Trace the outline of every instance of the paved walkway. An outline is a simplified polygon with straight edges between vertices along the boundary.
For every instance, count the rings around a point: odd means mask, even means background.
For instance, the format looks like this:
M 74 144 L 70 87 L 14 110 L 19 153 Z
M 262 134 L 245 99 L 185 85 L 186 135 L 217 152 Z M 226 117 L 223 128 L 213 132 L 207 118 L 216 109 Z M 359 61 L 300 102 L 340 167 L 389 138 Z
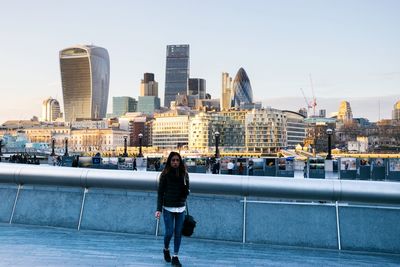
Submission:
M 163 242 L 162 237 L 110 233 L 90 231 L 79 231 L 68 229 L 2 224 L 0 222 L 0 266 L 150 266 L 171 266 L 163 262 L 162 253 Z M 311 249 L 263 245 L 245 244 L 184 238 L 182 244 L 180 258 L 183 266 L 331 266 L 400 266 L 400 255 L 368 253 L 346 252 L 333 250 Z

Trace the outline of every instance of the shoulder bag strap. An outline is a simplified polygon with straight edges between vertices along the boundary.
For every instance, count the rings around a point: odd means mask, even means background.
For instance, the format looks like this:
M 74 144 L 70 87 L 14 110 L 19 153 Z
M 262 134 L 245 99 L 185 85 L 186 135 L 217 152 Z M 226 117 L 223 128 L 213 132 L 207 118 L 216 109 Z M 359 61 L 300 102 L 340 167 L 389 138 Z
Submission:
M 185 202 L 186 206 L 186 214 L 189 215 L 189 210 L 188 206 L 187 201 Z
M 187 201 L 185 201 L 186 207 L 186 214 L 189 215 L 189 210 L 188 206 Z M 185 172 L 184 180 L 184 184 L 186 187 L 186 178 L 188 174 L 186 173 Z

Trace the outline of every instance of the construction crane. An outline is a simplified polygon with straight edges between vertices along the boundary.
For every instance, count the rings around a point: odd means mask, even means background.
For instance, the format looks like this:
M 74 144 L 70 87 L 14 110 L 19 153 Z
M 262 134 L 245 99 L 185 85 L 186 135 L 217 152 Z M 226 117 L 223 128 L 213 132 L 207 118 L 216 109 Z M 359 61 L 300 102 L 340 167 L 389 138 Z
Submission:
M 307 109 L 307 113 L 310 114 L 310 109 L 313 109 L 313 115 L 315 118 L 316 114 L 316 109 L 317 103 L 314 91 L 312 77 L 310 73 L 309 75 L 311 88 L 312 94 L 312 99 L 310 102 L 307 98 L 302 88 L 300 88 L 301 91 L 303 96 L 306 103 Z
M 314 92 L 313 83 L 311 74 L 309 74 L 311 87 L 313 99 L 311 103 L 311 105 L 313 109 L 313 114 L 315 117 L 316 113 L 316 108 L 317 104 L 316 99 Z
M 316 108 L 317 104 L 315 95 L 314 90 L 312 78 L 311 73 L 309 75 L 311 88 L 312 92 L 313 99 L 312 100 L 310 103 L 311 108 L 313 108 L 313 117 L 317 116 L 316 115 Z M 316 136 L 317 138 L 316 129 L 316 124 L 315 122 L 313 129 L 312 136 L 313 134 L 313 145 L 312 149 L 314 158 L 316 156 L 317 148 L 316 141 L 317 143 Z
M 311 108 L 313 107 L 311 102 L 308 101 L 307 97 L 306 97 L 304 92 L 302 88 L 300 88 L 301 91 L 303 95 L 304 99 L 306 103 L 307 109 L 307 114 L 309 114 Z

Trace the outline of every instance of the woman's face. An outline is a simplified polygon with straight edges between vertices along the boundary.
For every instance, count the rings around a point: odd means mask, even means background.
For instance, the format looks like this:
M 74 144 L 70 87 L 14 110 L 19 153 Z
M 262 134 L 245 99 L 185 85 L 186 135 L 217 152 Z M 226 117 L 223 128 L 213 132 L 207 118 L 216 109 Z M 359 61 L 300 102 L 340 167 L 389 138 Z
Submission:
M 171 167 L 174 168 L 178 168 L 180 164 L 180 160 L 178 156 L 176 155 L 172 157 L 171 160 Z

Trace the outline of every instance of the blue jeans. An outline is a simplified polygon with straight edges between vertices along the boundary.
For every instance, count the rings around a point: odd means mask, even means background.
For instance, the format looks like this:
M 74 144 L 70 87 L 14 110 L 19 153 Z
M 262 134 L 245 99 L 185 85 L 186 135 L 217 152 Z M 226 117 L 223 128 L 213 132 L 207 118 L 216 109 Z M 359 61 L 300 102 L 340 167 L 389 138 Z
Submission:
M 183 224 L 185 216 L 185 212 L 177 213 L 168 211 L 168 210 L 163 209 L 163 215 L 165 227 L 164 244 L 164 248 L 169 248 L 169 244 L 171 240 L 173 233 L 174 235 L 174 255 L 178 255 L 182 236 L 182 232 Z

